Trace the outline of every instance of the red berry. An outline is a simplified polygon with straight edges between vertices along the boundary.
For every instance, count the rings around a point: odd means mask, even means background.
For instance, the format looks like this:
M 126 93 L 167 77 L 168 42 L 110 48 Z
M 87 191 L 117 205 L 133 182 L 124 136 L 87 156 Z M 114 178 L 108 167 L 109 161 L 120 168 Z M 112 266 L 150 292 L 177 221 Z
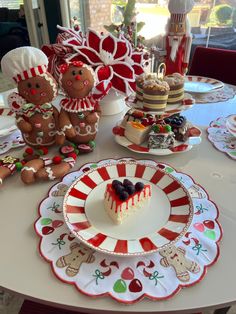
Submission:
M 148 126 L 149 122 L 148 124 L 148 119 L 147 118 L 144 118 L 141 120 L 141 124 L 145 126 Z
M 34 151 L 31 147 L 29 147 L 25 149 L 25 151 L 28 155 L 32 155 Z
M 60 164 L 62 160 L 61 156 L 54 156 L 53 159 L 52 158 L 54 164 Z
M 76 153 L 72 152 L 73 153 L 69 153 L 68 156 L 68 157 L 72 157 L 75 161 L 77 158 L 77 157 Z
M 41 151 L 42 149 L 43 155 L 49 154 L 48 153 L 48 148 L 46 147 L 40 147 Z

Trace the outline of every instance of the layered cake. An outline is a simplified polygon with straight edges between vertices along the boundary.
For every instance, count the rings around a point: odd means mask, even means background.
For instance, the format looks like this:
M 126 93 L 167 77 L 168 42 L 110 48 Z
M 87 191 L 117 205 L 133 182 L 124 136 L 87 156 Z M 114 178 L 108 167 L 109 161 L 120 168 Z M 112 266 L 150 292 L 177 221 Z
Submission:
M 172 131 L 171 126 L 167 124 L 163 125 L 159 124 L 154 124 L 152 127 L 148 137 L 148 147 L 152 149 L 157 149 L 157 148 L 161 149 L 165 149 L 173 147 L 175 142 L 174 138 L 175 138 L 174 134 Z
M 183 116 L 174 116 L 164 119 L 166 123 L 170 125 L 177 141 L 185 142 L 188 138 L 188 124 L 186 118 Z
M 128 122 L 130 121 L 139 122 L 145 117 L 145 113 L 144 112 L 132 109 L 131 109 L 127 111 L 122 121 L 121 125 L 124 127 L 126 127 L 127 123 Z
M 177 73 L 173 73 L 173 74 L 165 76 L 164 79 L 168 84 L 170 88 L 169 94 L 168 97 L 167 104 L 175 104 L 179 103 L 183 100 L 184 96 L 184 78 L 181 74 Z
M 147 73 L 143 73 L 137 77 L 136 80 L 136 96 L 137 100 L 141 101 L 142 103 L 143 99 L 143 85 L 145 81 L 146 80 L 155 79 L 157 77 L 157 73 L 153 73 L 145 74 Z
M 122 182 L 117 180 L 113 180 L 111 184 L 107 184 L 104 196 L 104 207 L 109 216 L 113 221 L 113 222 L 117 224 L 121 224 L 126 218 L 135 212 L 140 208 L 143 208 L 148 202 L 151 197 L 151 184 L 144 185 L 141 181 L 133 184 L 130 180 L 126 179 Z
M 143 109 L 149 111 L 164 111 L 166 107 L 169 92 L 170 88 L 167 82 L 157 79 L 152 79 L 150 80 L 146 80 L 143 84 Z
M 133 143 L 139 145 L 143 143 L 146 139 L 151 128 L 151 126 L 146 126 L 139 122 L 132 121 L 128 121 L 126 125 L 125 131 L 124 134 L 127 139 Z

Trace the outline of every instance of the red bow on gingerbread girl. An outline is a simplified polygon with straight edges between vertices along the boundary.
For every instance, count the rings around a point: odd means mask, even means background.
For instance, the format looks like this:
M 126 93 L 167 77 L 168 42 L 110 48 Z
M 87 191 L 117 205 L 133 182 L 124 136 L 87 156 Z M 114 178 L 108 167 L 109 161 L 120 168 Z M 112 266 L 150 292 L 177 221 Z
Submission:
M 62 90 L 67 97 L 61 100 L 60 104 L 61 108 L 59 119 L 59 125 L 68 140 L 80 145 L 87 145 L 93 147 L 90 143 L 95 139 L 98 129 L 98 125 L 101 113 L 99 105 L 99 101 L 107 94 L 111 87 L 111 83 L 103 81 L 96 84 L 96 78 L 92 68 L 80 61 L 73 61 L 60 65 L 60 72 L 59 83 Z

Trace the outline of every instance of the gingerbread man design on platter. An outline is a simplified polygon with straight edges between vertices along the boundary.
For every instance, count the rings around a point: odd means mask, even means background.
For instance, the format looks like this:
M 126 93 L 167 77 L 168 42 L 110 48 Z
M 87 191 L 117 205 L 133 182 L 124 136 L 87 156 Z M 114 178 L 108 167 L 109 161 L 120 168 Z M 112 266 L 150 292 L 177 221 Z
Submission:
M 32 47 L 21 47 L 10 51 L 2 58 L 1 65 L 4 75 L 14 80 L 17 85 L 18 93 L 13 92 L 9 95 L 8 100 L 11 110 L 15 112 L 16 116 L 16 122 L 18 127 L 21 131 L 24 139 L 27 144 L 32 147 L 49 146 L 53 145 L 56 141 L 57 144 L 62 144 L 64 140 L 63 135 L 58 128 L 59 111 L 50 103 L 57 95 L 57 83 L 47 70 L 48 60 L 45 54 L 39 49 Z
M 193 273 L 197 273 L 201 270 L 200 269 L 199 265 L 195 262 L 189 259 L 185 256 L 186 252 L 183 248 L 180 247 L 170 246 L 165 249 L 164 249 L 159 252 L 162 257 L 164 257 L 160 260 L 160 264 L 165 267 L 170 267 L 170 266 L 174 268 L 177 278 L 182 282 L 187 282 L 190 280 L 190 276 L 189 272 Z
M 74 61 L 61 65 L 60 70 L 61 74 L 59 80 L 62 91 L 66 94 L 66 98 L 62 99 L 60 103 L 61 109 L 59 118 L 61 131 L 63 131 L 67 139 L 79 145 L 89 145 L 95 138 L 98 131 L 98 125 L 101 114 L 101 111 L 99 106 L 99 102 L 108 92 L 112 84 L 105 81 L 96 84 L 96 79 L 92 68 L 80 61 Z
M 70 248 L 71 252 L 68 254 L 59 258 L 56 263 L 56 267 L 62 268 L 66 267 L 66 273 L 69 277 L 73 277 L 77 275 L 82 264 L 85 263 L 92 263 L 96 260 L 93 254 L 95 252 L 91 248 L 87 247 L 81 243 L 79 243 L 73 242 L 75 243 L 71 243 Z

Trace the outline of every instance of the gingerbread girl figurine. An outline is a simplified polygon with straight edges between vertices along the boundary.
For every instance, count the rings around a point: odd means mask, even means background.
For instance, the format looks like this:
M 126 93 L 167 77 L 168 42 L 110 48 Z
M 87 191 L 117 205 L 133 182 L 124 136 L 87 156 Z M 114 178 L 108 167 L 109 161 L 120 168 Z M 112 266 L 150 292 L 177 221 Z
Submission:
M 21 131 L 25 141 L 30 147 L 51 146 L 56 142 L 58 144 L 62 144 L 64 140 L 63 135 L 58 128 L 58 123 L 59 113 L 55 107 L 50 103 L 57 95 L 57 84 L 53 77 L 47 71 L 48 60 L 45 54 L 40 50 L 36 48 L 27 46 L 14 49 L 7 53 L 1 60 L 1 67 L 4 75 L 14 80 L 17 85 L 18 93 L 13 92 L 9 96 L 8 100 L 11 110 L 15 112 L 16 116 L 16 122 L 18 127 Z
M 190 54 L 191 49 L 192 37 L 190 31 L 190 25 L 187 18 L 187 14 L 191 11 L 194 5 L 194 0 L 169 0 L 168 8 L 171 15 L 167 22 L 166 31 L 166 35 L 162 39 L 162 47 L 160 47 L 163 52 L 160 51 L 160 55 L 164 56 L 164 61 L 166 65 L 166 74 L 172 74 L 176 72 L 181 74 L 185 74 L 187 70 Z
M 96 84 L 96 79 L 92 68 L 80 61 L 73 61 L 61 65 L 60 70 L 61 73 L 59 79 L 59 83 L 63 92 L 66 94 L 66 98 L 62 99 L 60 103 L 61 109 L 59 119 L 59 126 L 64 133 L 67 139 L 78 145 L 78 150 L 85 152 L 89 152 L 93 150 L 94 144 L 93 142 L 96 136 L 98 129 L 98 125 L 101 113 L 99 102 L 108 92 L 111 87 L 111 83 L 103 81 Z

